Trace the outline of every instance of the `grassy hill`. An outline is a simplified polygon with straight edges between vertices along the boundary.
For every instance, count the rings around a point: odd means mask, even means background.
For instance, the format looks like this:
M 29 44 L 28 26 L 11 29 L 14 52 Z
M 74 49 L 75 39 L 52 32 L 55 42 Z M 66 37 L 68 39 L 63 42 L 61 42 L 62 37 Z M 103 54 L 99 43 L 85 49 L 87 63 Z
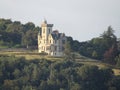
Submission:
M 40 55 L 42 54 L 37 53 L 37 50 L 32 51 L 28 50 L 22 50 L 24 49 L 15 50 L 15 48 L 12 52 L 12 50 L 0 51 L 0 56 L 6 55 L 5 56 L 7 55 L 8 56 L 23 57 L 25 57 L 26 60 L 31 60 L 44 58 L 51 61 L 55 61 L 64 60 L 64 58 L 62 57 L 53 57 L 45 55 Z M 84 64 L 93 65 L 95 65 L 99 67 L 100 68 L 109 67 L 107 68 L 112 68 L 112 70 L 113 70 L 115 75 L 120 75 L 120 69 L 116 68 L 116 67 L 109 64 L 104 63 L 98 60 L 92 59 L 82 56 L 77 53 L 75 53 L 76 57 L 76 62 Z

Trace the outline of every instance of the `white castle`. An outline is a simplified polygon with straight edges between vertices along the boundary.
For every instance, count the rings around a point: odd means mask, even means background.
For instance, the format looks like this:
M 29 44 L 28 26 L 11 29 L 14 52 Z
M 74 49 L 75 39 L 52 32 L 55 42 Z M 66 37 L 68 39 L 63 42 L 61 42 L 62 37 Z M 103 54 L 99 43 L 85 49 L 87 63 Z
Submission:
M 52 31 L 53 24 L 47 24 L 47 22 L 45 19 L 41 25 L 41 32 L 38 33 L 38 52 L 41 53 L 45 52 L 46 53 L 51 56 L 63 56 L 64 54 L 64 46 L 66 42 L 66 37 L 64 33 L 59 33 L 59 31 L 58 30 Z

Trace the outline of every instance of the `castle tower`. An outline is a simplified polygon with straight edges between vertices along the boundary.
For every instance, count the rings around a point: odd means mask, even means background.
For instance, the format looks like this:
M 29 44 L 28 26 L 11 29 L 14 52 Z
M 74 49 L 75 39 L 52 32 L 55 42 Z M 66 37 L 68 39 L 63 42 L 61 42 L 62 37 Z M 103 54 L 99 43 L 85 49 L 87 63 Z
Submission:
M 47 22 L 48 21 L 44 20 L 41 25 L 41 32 L 38 33 L 38 52 L 41 53 L 45 52 L 46 53 L 49 55 L 54 56 L 63 56 L 64 47 L 65 41 L 66 43 L 66 38 L 64 34 L 63 33 L 59 33 L 59 31 L 55 30 L 56 31 L 52 31 L 53 24 L 47 24 Z
M 48 35 L 52 33 L 52 30 L 53 24 L 47 24 L 47 21 L 45 19 L 41 25 L 42 34 L 41 32 L 42 36 L 42 37 L 45 41 L 46 40 L 48 39 Z
M 48 51 L 47 49 L 48 45 L 49 40 L 48 42 L 49 38 L 48 37 L 52 32 L 52 30 L 53 24 L 47 24 L 47 22 L 48 21 L 44 20 L 41 25 L 41 33 L 38 33 L 38 50 L 40 51 L 37 51 L 41 53 L 42 52 L 47 52 L 48 54 L 47 50 Z

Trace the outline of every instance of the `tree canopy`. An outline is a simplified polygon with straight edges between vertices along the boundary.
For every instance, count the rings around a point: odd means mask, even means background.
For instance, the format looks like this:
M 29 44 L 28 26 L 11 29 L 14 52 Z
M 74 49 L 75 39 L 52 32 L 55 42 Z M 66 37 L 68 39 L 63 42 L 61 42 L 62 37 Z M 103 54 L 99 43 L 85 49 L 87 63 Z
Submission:
M 88 41 L 82 42 L 76 41 L 78 40 L 73 40 L 72 37 L 68 37 L 68 41 L 69 41 L 73 52 L 78 52 L 82 55 L 90 58 L 101 60 L 107 63 L 112 64 L 116 64 L 116 60 L 115 59 L 120 53 L 120 49 L 118 47 L 117 37 L 115 36 L 114 31 L 110 25 L 107 30 L 102 33 L 104 34 L 102 34 L 98 37 L 92 39 Z
M 119 90 L 120 85 L 119 80 L 120 82 L 120 77 L 118 76 L 114 76 L 113 71 L 109 68 L 99 68 L 96 66 L 88 65 L 84 65 L 80 63 L 74 61 L 66 60 L 54 61 L 54 62 L 43 59 L 37 60 L 26 60 L 23 57 L 17 58 L 13 56 L 1 56 L 0 59 L 0 89 L 3 90 L 112 90 L 109 88 L 114 88 L 115 90 Z
M 19 47 L 17 46 L 21 47 L 36 46 L 37 46 L 37 37 L 38 31 L 42 30 L 38 27 L 35 27 L 34 23 L 30 22 L 29 22 L 25 24 L 20 24 L 22 23 L 18 21 L 14 21 L 14 22 L 9 19 L 0 19 L 0 46 L 3 45 L 3 46 L 14 47 Z

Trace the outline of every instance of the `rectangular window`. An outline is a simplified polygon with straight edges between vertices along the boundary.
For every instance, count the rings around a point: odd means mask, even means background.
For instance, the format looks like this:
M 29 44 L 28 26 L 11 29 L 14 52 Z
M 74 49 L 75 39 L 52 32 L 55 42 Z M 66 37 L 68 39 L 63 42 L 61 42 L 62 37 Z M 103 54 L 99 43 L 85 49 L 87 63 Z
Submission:
M 65 40 L 62 40 L 62 43 L 65 44 Z
M 63 51 L 61 50 L 61 46 L 59 46 L 59 52 Z
M 57 51 L 57 46 L 55 46 L 55 51 Z
M 43 33 L 45 33 L 45 28 L 43 28 Z

